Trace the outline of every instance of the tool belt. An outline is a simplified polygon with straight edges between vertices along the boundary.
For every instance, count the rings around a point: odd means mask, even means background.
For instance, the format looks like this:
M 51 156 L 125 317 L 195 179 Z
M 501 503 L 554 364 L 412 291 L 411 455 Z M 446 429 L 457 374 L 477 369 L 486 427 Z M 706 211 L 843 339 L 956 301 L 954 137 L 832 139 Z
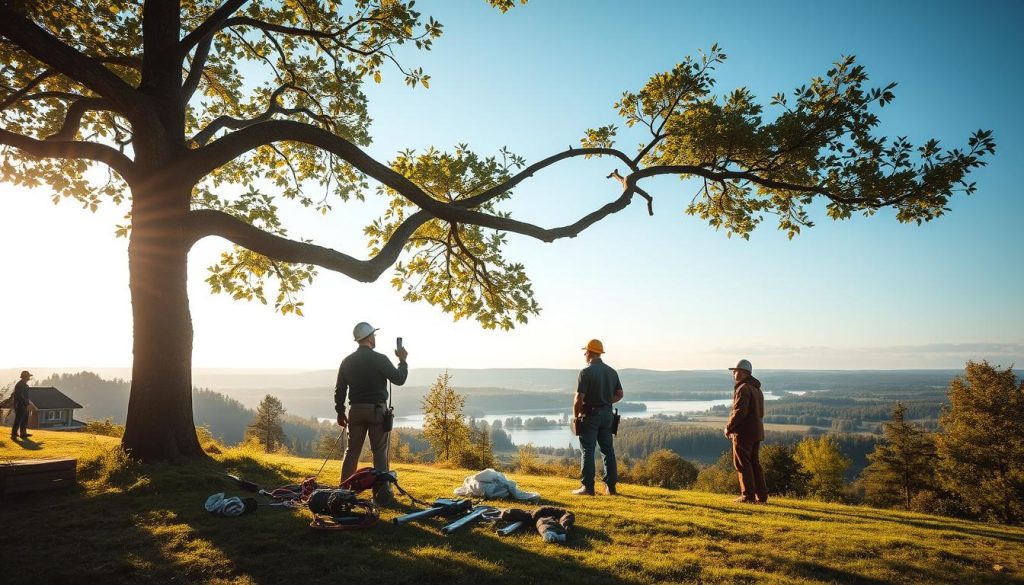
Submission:
M 584 406 L 582 415 L 578 417 L 574 417 L 570 422 L 570 428 L 574 436 L 581 436 L 583 429 L 582 420 L 584 416 L 595 414 L 606 408 L 611 408 L 610 405 L 599 405 L 595 406 Z M 612 434 L 616 436 L 618 430 L 621 418 L 617 409 L 614 409 L 612 424 Z

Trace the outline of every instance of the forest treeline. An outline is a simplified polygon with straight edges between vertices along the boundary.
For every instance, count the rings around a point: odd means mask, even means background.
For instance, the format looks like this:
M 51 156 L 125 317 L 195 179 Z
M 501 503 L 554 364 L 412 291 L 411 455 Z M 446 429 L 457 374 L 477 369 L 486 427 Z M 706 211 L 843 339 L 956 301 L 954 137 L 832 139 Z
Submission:
M 716 429 L 674 422 L 671 417 L 622 419 L 616 449 L 630 457 L 642 458 L 658 450 L 667 449 L 691 461 L 702 464 L 714 463 L 728 446 Z M 852 418 L 860 425 L 864 421 L 875 422 L 875 430 L 887 418 L 894 402 L 873 396 L 846 398 L 833 395 L 835 391 L 820 391 L 808 396 L 788 395 L 779 400 L 766 402 L 766 422 L 772 422 L 772 417 L 793 417 L 792 423 L 832 428 L 832 420 Z M 54 375 L 40 381 L 39 385 L 57 387 L 84 406 L 75 415 L 86 420 L 110 420 L 116 424 L 124 424 L 130 385 L 128 381 L 120 379 L 107 380 L 91 372 Z M 244 441 L 247 427 L 256 415 L 256 411 L 221 393 L 197 387 L 193 392 L 193 409 L 197 427 L 205 427 L 211 435 L 226 444 L 236 444 Z M 281 417 L 286 449 L 298 455 L 315 456 L 325 435 L 336 441 L 339 430 L 333 422 L 321 423 L 316 418 L 295 416 L 286 411 Z M 545 416 L 532 417 L 509 417 L 486 427 L 494 450 L 500 453 L 515 453 L 518 449 L 505 429 L 539 429 L 556 427 L 556 422 Z M 471 416 L 483 412 L 523 406 L 514 399 L 519 394 L 496 388 L 474 388 L 466 398 L 465 413 Z M 867 459 L 876 439 L 866 435 L 845 433 L 836 436 L 842 451 L 852 462 L 849 474 L 853 476 L 867 465 Z M 420 413 L 424 392 L 402 390 L 394 397 L 398 414 Z M 932 401 L 906 400 L 909 419 L 936 417 L 942 401 L 937 397 Z M 405 428 L 401 433 L 412 455 L 429 460 L 429 450 L 420 430 Z M 566 447 L 535 447 L 538 454 L 558 457 L 573 456 L 572 438 L 566 430 Z M 769 432 L 769 440 L 794 445 L 805 433 Z M 543 393 L 530 396 L 544 405 L 564 404 L 566 399 Z M 483 421 L 473 421 L 474 426 L 482 426 Z M 728 410 L 718 409 L 713 411 L 722 414 Z

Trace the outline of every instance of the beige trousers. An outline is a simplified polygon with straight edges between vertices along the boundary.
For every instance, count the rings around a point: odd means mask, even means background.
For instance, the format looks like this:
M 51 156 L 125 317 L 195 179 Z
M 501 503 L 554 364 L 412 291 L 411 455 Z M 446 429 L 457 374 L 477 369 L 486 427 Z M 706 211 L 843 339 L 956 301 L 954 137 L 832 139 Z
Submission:
M 345 480 L 356 471 L 363 446 L 368 434 L 373 460 L 373 468 L 379 471 L 384 472 L 389 470 L 388 451 L 389 434 L 383 430 L 383 417 L 386 405 L 382 404 L 351 404 L 348 413 L 348 441 L 342 467 L 341 481 Z

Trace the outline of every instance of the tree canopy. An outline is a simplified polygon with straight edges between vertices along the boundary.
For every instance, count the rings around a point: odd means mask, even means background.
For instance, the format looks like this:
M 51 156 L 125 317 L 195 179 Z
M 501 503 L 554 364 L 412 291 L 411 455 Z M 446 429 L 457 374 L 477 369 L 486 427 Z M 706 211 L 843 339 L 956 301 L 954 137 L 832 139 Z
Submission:
M 949 388 L 949 406 L 940 419 L 943 432 L 937 435 L 937 446 L 939 479 L 948 490 L 957 495 L 977 514 L 994 518 L 1008 524 L 1020 522 L 1024 515 L 1024 380 L 1019 380 L 1012 367 L 1002 368 L 988 363 L 971 361 L 966 364 L 964 375 L 952 379 Z
M 962 148 L 943 148 L 935 138 L 919 145 L 880 134 L 878 111 L 893 99 L 894 83 L 871 88 L 865 69 L 851 56 L 843 57 L 804 86 L 775 95 L 763 106 L 747 88 L 716 94 L 714 72 L 727 58 L 717 45 L 624 92 L 614 108 L 625 126 L 643 129 L 646 139 L 634 150 L 617 145 L 617 124 L 594 125 L 575 146 L 531 163 L 508 149 L 482 155 L 463 143 L 451 150 L 401 151 L 389 162 L 375 160 L 363 150 L 373 137 L 363 85 L 397 71 L 408 86 L 429 88 L 430 74 L 405 62 L 411 50 L 429 50 L 444 28 L 411 0 L 274 0 L 67 1 L 57 6 L 36 0 L 9 0 L 0 4 L 0 180 L 27 187 L 45 187 L 55 200 L 70 198 L 93 210 L 106 201 L 132 205 L 117 234 L 130 238 L 129 260 L 135 330 L 132 398 L 125 437 L 125 446 L 160 457 L 199 450 L 190 433 L 191 325 L 184 270 L 188 250 L 199 239 L 218 235 L 231 242 L 207 278 L 211 291 L 272 304 L 281 313 L 302 314 L 301 292 L 322 268 L 372 282 L 393 266 L 392 282 L 407 301 L 427 301 L 458 318 L 474 318 L 484 327 L 510 329 L 540 311 L 524 266 L 505 257 L 506 234 L 514 233 L 548 242 L 578 234 L 641 197 L 653 215 L 655 198 L 643 188 L 644 180 L 664 174 L 701 180 L 685 211 L 744 239 L 769 215 L 791 237 L 814 224 L 807 207 L 821 199 L 833 220 L 892 207 L 899 222 L 925 222 L 943 214 L 951 196 L 976 190 L 967 175 L 995 151 L 991 131 L 979 129 Z M 512 190 L 543 169 L 575 157 L 608 159 L 608 177 L 622 186 L 616 195 L 568 225 L 545 227 L 514 218 Z M 291 236 L 279 210 L 287 201 L 328 216 L 351 198 L 384 197 L 389 205 L 384 215 L 365 228 L 370 254 L 366 259 Z M 516 6 L 515 0 L 489 0 L 501 12 Z M 169 420 L 151 427 L 158 413 Z

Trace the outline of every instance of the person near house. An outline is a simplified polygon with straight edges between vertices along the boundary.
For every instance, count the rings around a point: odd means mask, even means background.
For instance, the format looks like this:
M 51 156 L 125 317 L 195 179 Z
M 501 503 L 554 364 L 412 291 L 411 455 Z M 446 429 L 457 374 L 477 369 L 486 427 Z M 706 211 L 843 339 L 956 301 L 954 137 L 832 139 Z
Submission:
M 340 366 L 335 391 L 335 404 L 338 425 L 348 429 L 348 441 L 342 465 L 342 480 L 351 476 L 356 470 L 359 458 L 365 439 L 369 436 L 374 469 L 384 473 L 389 470 L 388 451 L 389 433 L 384 430 L 384 421 L 388 398 L 388 381 L 399 386 L 403 385 L 408 377 L 407 350 L 403 347 L 396 348 L 395 354 L 399 360 L 397 369 L 387 356 L 375 351 L 376 343 L 375 332 L 379 330 L 364 322 L 356 324 L 353 333 L 354 340 L 358 345 L 356 351 L 345 357 Z M 390 483 L 375 498 L 382 500 L 388 500 Z M 349 403 L 346 417 L 346 397 Z
M 581 487 L 571 493 L 578 495 L 595 495 L 595 449 L 599 445 L 604 461 L 604 481 L 607 495 L 616 495 L 617 469 L 613 440 L 613 419 L 612 405 L 623 398 L 623 391 L 617 372 L 601 360 L 604 350 L 601 340 L 591 339 L 583 349 L 588 365 L 579 372 L 576 392 L 573 408 L 573 415 L 578 421 L 580 443 L 582 452 L 581 469 Z
M 759 461 L 759 447 L 764 438 L 764 400 L 760 381 L 752 376 L 752 365 L 748 360 L 742 359 L 731 369 L 735 383 L 732 408 L 724 432 L 726 437 L 732 440 L 733 465 L 737 472 L 741 494 L 735 501 L 746 503 L 766 503 L 768 498 L 767 488 L 762 467 Z
M 31 436 L 27 431 L 27 426 L 29 415 L 30 392 L 28 382 L 33 377 L 31 373 L 27 371 L 22 371 L 20 375 L 20 379 L 16 384 L 11 397 L 15 415 L 11 430 L 11 436 L 12 440 L 17 439 L 19 435 L 22 438 L 27 438 Z

